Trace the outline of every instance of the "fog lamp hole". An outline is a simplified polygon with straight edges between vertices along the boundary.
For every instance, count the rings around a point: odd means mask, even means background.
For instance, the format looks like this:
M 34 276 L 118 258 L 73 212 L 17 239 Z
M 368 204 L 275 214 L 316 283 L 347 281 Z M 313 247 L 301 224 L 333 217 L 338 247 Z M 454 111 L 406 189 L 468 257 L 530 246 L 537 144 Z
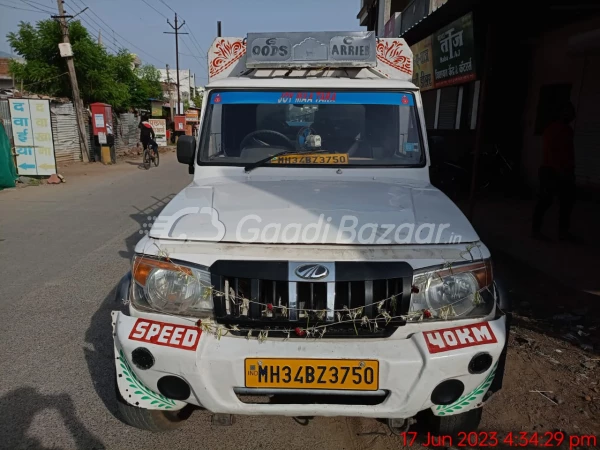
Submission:
M 142 370 L 146 370 L 150 368 L 154 365 L 155 360 L 153 355 L 148 349 L 143 347 L 139 347 L 132 351 L 132 363 L 137 367 Z
M 475 355 L 470 362 L 468 367 L 469 373 L 474 374 L 480 374 L 485 372 L 491 367 L 493 360 L 492 356 L 487 353 L 480 353 Z
M 453 403 L 458 400 L 464 391 L 464 384 L 460 380 L 450 379 L 452 380 L 447 380 L 439 384 L 433 391 L 431 395 L 431 401 L 436 405 L 449 405 Z
M 178 377 L 174 376 L 164 376 L 158 380 L 157 386 L 160 393 L 166 397 L 175 400 L 186 400 L 189 398 L 191 391 L 189 386 L 186 381 Z

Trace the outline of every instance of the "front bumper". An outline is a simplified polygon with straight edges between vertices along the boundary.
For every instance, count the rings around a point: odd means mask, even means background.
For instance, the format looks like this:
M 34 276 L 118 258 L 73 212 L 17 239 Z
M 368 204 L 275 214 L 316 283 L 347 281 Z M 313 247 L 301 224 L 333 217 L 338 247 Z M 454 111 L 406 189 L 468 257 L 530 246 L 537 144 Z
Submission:
M 200 406 L 214 413 L 258 415 L 309 416 L 356 416 L 376 418 L 409 418 L 430 407 L 435 415 L 457 414 L 480 406 L 498 368 L 503 371 L 501 356 L 506 340 L 507 329 L 504 316 L 487 323 L 496 341 L 433 352 L 424 332 L 416 332 L 403 339 L 289 339 L 269 339 L 262 341 L 228 335 L 219 338 L 211 333 L 201 333 L 196 350 L 177 348 L 129 339 L 138 319 L 115 311 L 113 315 L 114 339 L 118 385 L 123 398 L 133 405 L 150 409 L 178 410 L 188 403 Z M 276 404 L 250 404 L 242 402 L 236 394 L 245 389 L 244 362 L 245 358 L 374 359 L 379 360 L 379 389 L 386 392 L 386 399 L 378 405 L 354 404 L 288 404 L 280 402 Z M 464 385 L 464 394 L 450 406 L 433 406 L 431 395 L 436 386 L 448 379 L 459 379 Z M 167 375 L 177 376 L 185 380 L 191 388 L 191 395 L 184 402 L 168 399 L 158 393 L 158 380 Z M 494 358 L 491 368 L 480 374 L 469 374 L 469 364 L 473 357 L 483 352 L 488 353 Z M 139 347 L 147 348 L 154 356 L 154 364 L 150 369 L 141 370 L 132 363 L 132 352 Z M 194 323 L 181 318 L 157 315 L 153 320 L 172 324 L 189 325 Z M 445 330 L 464 325 L 458 321 L 439 323 L 439 329 Z

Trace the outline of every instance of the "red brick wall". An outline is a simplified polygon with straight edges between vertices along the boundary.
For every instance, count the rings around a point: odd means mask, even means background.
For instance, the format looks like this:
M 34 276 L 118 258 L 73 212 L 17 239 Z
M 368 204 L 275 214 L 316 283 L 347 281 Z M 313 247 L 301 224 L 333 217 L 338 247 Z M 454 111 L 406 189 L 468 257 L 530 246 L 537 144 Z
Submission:
M 7 76 L 9 75 L 8 66 L 10 59 L 8 58 L 0 58 L 0 76 L 4 75 Z

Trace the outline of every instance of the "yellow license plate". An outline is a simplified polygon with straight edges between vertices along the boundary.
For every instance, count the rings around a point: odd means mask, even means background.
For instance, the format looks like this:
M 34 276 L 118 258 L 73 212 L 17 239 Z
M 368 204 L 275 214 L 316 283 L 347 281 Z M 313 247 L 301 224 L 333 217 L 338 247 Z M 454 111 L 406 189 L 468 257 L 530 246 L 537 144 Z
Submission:
M 378 380 L 378 374 L 379 364 L 377 360 L 322 359 L 285 359 L 263 358 L 247 358 L 245 362 L 245 386 L 249 388 L 314 389 L 361 390 L 373 391 L 379 389 Z
M 271 159 L 271 163 L 276 164 L 348 164 L 348 154 L 307 154 L 297 155 L 291 154 L 277 157 Z

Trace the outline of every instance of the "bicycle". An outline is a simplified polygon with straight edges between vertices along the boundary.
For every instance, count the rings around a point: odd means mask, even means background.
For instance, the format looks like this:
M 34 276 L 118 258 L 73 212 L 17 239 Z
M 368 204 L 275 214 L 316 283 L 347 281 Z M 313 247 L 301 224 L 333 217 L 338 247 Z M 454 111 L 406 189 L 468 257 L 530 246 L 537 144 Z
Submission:
M 159 154 L 157 150 L 155 154 L 152 149 L 151 147 L 145 146 L 143 152 L 143 165 L 146 170 L 150 169 L 152 163 L 154 163 L 155 167 L 158 167 L 159 163 Z

